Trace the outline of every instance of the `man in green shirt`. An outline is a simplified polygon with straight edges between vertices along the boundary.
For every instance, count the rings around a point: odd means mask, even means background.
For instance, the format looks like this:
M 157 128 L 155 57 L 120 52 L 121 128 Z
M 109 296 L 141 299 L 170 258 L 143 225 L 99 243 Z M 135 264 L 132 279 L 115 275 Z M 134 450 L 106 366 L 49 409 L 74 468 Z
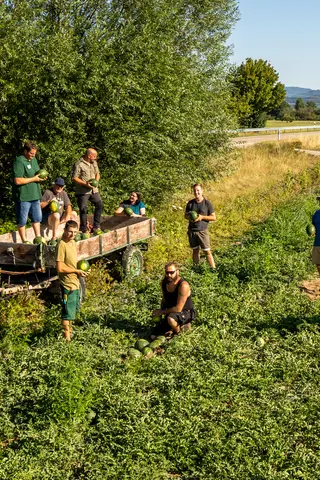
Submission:
M 68 343 L 71 339 L 72 329 L 72 322 L 80 308 L 80 286 L 79 277 L 86 277 L 88 273 L 77 268 L 77 252 L 76 243 L 74 239 L 78 231 L 78 224 L 72 220 L 66 221 L 66 225 L 62 237 L 56 250 L 56 267 L 58 274 L 61 288 L 62 298 L 62 324 L 64 332 L 64 337 Z
M 35 236 L 40 236 L 40 224 L 42 217 L 40 202 L 41 194 L 39 182 L 42 182 L 47 179 L 42 179 L 36 174 L 40 170 L 36 157 L 37 147 L 34 143 L 26 142 L 23 148 L 23 154 L 16 158 L 13 167 L 13 174 L 14 180 L 13 189 L 13 193 L 16 206 L 16 211 L 19 235 L 23 243 L 26 241 L 25 227 L 27 222 L 28 216 L 30 215 Z

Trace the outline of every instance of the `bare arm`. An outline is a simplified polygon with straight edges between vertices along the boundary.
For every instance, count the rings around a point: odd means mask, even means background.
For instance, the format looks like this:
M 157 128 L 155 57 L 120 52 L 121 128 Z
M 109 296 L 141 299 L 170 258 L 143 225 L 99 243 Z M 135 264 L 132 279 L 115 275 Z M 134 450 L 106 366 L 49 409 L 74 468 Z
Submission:
M 89 187 L 90 187 L 89 182 L 83 180 L 78 177 L 74 177 L 72 178 L 73 182 L 74 182 L 82 186 Z
M 214 212 L 210 215 L 203 215 L 199 214 L 196 220 L 193 221 L 196 222 L 203 220 L 212 222 L 216 221 L 216 215 Z
M 85 277 L 87 276 L 88 272 L 85 272 L 79 269 L 75 269 L 71 267 L 70 267 L 63 262 L 61 261 L 57 261 L 56 264 L 56 270 L 60 273 L 74 273 L 78 275 L 78 276 Z
M 122 212 L 124 212 L 124 208 L 120 206 L 120 207 L 117 208 L 114 212 L 115 215 L 121 215 L 125 214 Z
M 43 179 L 41 178 L 37 175 L 33 176 L 35 177 L 26 178 L 22 177 L 15 177 L 14 179 L 14 183 L 19 186 L 19 185 L 23 185 L 35 182 L 42 182 L 46 180 L 48 178 Z
M 72 205 L 68 205 L 66 208 L 66 209 L 62 216 L 61 215 L 60 223 L 63 223 L 69 220 L 71 216 L 72 212 Z

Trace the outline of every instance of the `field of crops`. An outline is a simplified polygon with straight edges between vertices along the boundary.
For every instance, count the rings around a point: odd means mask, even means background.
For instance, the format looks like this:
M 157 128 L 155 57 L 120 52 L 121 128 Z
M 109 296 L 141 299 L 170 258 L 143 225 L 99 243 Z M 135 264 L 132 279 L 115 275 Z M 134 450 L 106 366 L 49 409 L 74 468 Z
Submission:
M 159 269 L 149 270 L 142 278 L 117 284 L 111 280 L 104 267 L 94 269 L 89 280 L 88 297 L 82 309 L 72 342 L 66 345 L 61 338 L 58 306 L 50 306 L 33 295 L 0 303 L 1 345 L 0 480 L 146 480 L 314 479 L 320 476 L 319 366 L 320 350 L 320 305 L 301 293 L 298 286 L 301 280 L 315 276 L 315 269 L 310 260 L 312 241 L 304 230 L 317 206 L 314 193 L 319 186 L 319 168 L 314 166 L 311 172 L 285 178 L 283 198 L 263 222 L 253 225 L 250 232 L 216 251 L 217 273 L 212 273 L 203 265 L 196 269 L 186 262 L 182 274 L 190 283 L 199 314 L 192 330 L 173 339 L 161 353 L 148 360 L 127 360 L 125 354 L 138 337 L 148 337 L 153 326 L 150 313 L 160 303 Z

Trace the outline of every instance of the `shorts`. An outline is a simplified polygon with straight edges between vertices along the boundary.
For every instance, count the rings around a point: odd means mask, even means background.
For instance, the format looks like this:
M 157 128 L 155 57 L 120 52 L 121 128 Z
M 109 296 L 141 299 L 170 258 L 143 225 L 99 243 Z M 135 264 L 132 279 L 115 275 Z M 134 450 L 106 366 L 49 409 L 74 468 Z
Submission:
M 19 227 L 25 226 L 27 222 L 29 214 L 31 218 L 32 223 L 40 223 L 42 219 L 42 213 L 40 205 L 40 200 L 36 200 L 32 201 L 22 201 L 16 203 L 16 211 L 17 223 Z
M 188 234 L 189 244 L 192 249 L 196 249 L 200 247 L 201 249 L 205 251 L 209 251 L 211 249 L 210 246 L 210 241 L 209 234 L 208 230 L 196 231 L 194 231 L 188 230 Z
M 190 322 L 196 318 L 196 311 L 194 310 L 186 310 L 181 312 L 175 313 L 169 313 L 166 317 L 166 318 L 170 316 L 170 318 L 174 319 L 177 323 L 181 326 L 185 324 Z
M 43 212 L 42 215 L 42 219 L 41 224 L 45 224 L 48 225 L 48 219 L 52 212 Z M 61 219 L 61 214 L 60 217 Z
M 167 320 L 168 316 L 169 316 L 175 320 L 181 326 L 186 324 L 189 323 L 196 318 L 197 314 L 196 309 L 191 309 L 193 310 L 186 310 L 181 312 L 175 313 L 171 313 L 162 318 L 160 322 L 155 326 L 153 333 L 155 335 L 159 335 L 164 334 L 170 330 L 171 328 L 169 325 Z
M 77 314 L 80 309 L 80 290 L 68 290 L 61 286 L 62 302 L 62 320 L 74 320 Z
M 320 265 L 320 247 L 318 246 L 314 246 L 312 250 L 312 263 L 316 265 Z

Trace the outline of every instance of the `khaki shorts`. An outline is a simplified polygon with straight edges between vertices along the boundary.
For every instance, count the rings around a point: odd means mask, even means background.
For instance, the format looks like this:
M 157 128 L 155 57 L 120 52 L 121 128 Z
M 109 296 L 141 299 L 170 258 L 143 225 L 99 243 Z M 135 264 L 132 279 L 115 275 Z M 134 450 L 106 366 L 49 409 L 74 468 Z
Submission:
M 314 246 L 312 250 L 312 263 L 316 265 L 320 265 L 320 247 L 316 246 Z
M 194 231 L 188 230 L 188 234 L 189 244 L 192 249 L 196 249 L 200 247 L 201 249 L 205 251 L 209 251 L 210 249 L 210 241 L 209 234 L 208 230 L 198 231 Z

